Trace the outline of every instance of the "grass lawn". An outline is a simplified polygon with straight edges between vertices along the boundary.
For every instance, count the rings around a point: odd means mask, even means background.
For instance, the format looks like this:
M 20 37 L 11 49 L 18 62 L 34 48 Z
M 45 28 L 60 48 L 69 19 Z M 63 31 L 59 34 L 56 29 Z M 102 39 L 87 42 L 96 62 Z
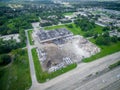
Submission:
M 100 34 L 104 31 L 102 31 L 103 27 L 102 26 L 96 25 L 96 26 L 93 30 L 98 33 Z
M 74 14 L 71 12 L 67 13 L 62 14 L 65 15 L 70 16 Z
M 56 26 L 46 27 L 43 29 L 48 30 L 52 30 L 60 28 L 66 28 L 72 32 L 73 34 L 78 35 L 78 34 L 83 35 L 84 33 L 80 28 L 76 27 L 74 23 L 69 24 L 59 25 Z M 69 28 L 68 25 L 72 25 L 73 27 L 74 28 Z
M 98 46 L 101 48 L 101 52 L 97 54 L 92 56 L 89 58 L 84 59 L 83 62 L 90 62 L 102 57 L 103 57 L 110 54 L 120 51 L 120 41 L 116 43 L 111 43 L 110 45 L 106 46 Z M 94 40 L 90 40 L 93 41 L 94 43 Z
M 46 30 L 51 30 L 61 28 L 66 28 L 71 31 L 74 35 L 80 35 L 85 36 L 83 35 L 87 32 L 82 31 L 81 28 L 77 27 L 75 27 L 77 26 L 73 23 L 69 24 L 59 25 L 55 26 L 47 27 L 43 28 Z M 102 33 L 102 29 L 103 27 L 96 25 L 96 28 L 95 26 L 94 31 L 100 34 Z M 74 27 L 71 28 L 70 29 L 68 25 L 72 25 Z
M 66 24 L 65 25 L 61 25 L 51 26 L 44 27 L 45 30 L 51 30 L 60 28 L 64 28 Z
M 21 50 L 17 51 L 17 54 L 16 51 L 11 52 L 14 53 L 15 53 L 15 58 L 12 64 L 9 66 L 3 69 L 0 69 L 0 90 L 25 90 L 29 89 L 32 83 L 31 80 L 30 74 L 29 63 L 27 50 L 25 50 L 19 51 Z
M 37 53 L 35 47 L 33 50 L 32 48 L 32 53 L 35 67 L 36 73 L 36 75 L 38 82 L 42 83 L 47 81 L 48 80 L 49 80 L 60 75 L 73 69 L 76 68 L 77 64 L 74 63 L 74 64 L 69 65 L 66 67 L 60 70 L 58 70 L 52 73 L 43 72 L 41 66 L 41 65 L 38 58 Z
M 33 40 L 32 42 L 33 38 L 32 40 L 32 34 L 33 30 L 29 30 L 28 33 L 28 34 L 30 45 L 34 45 Z

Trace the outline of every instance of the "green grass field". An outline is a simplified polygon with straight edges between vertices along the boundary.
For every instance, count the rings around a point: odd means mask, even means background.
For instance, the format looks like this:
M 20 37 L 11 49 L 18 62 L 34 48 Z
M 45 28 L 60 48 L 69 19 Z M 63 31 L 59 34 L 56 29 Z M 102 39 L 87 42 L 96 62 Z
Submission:
M 71 31 L 74 35 L 79 35 L 77 34 L 83 35 L 84 33 L 81 29 L 76 27 L 74 23 L 70 24 L 68 24 L 55 26 L 47 27 L 43 28 L 46 30 L 52 30 L 60 28 L 66 28 Z M 73 27 L 74 28 L 69 28 L 68 25 L 72 25 Z
M 33 40 L 32 42 L 33 38 L 32 40 L 32 34 L 33 30 L 29 30 L 28 32 L 29 42 L 30 40 L 30 45 L 34 45 Z
M 56 26 L 48 26 L 43 28 L 46 30 L 51 30 L 60 28 L 64 28 L 66 26 L 64 25 L 58 25 Z
M 62 14 L 65 15 L 70 16 L 74 14 L 71 12 L 67 13 Z
M 32 83 L 31 80 L 30 74 L 29 63 L 27 50 L 23 50 L 22 52 L 20 51 L 18 51 L 12 64 L 9 66 L 5 68 L 0 70 L 0 90 L 25 90 L 29 89 Z M 12 53 L 16 53 L 14 50 Z
M 77 64 L 74 63 L 74 64 L 69 65 L 66 67 L 62 69 L 56 71 L 52 73 L 43 72 L 41 66 L 41 65 L 38 58 L 37 53 L 35 47 L 33 50 L 32 48 L 32 52 L 34 63 L 35 68 L 36 72 L 36 75 L 38 82 L 42 83 L 47 81 L 48 80 L 49 80 L 58 76 L 73 69 L 77 67 Z
M 101 30 L 104 28 L 98 25 L 95 25 L 97 26 L 93 29 L 96 33 L 100 34 L 104 31 Z
M 71 31 L 74 35 L 80 35 L 85 36 L 83 35 L 87 32 L 82 31 L 81 28 L 77 27 L 76 26 L 74 23 L 70 24 L 60 25 L 48 27 L 43 28 L 46 30 L 52 30 L 60 28 L 66 28 Z M 102 29 L 103 27 L 96 25 L 96 28 L 95 26 L 94 31 L 100 34 L 102 33 Z M 68 25 L 72 25 L 74 27 L 71 28 L 70 29 Z

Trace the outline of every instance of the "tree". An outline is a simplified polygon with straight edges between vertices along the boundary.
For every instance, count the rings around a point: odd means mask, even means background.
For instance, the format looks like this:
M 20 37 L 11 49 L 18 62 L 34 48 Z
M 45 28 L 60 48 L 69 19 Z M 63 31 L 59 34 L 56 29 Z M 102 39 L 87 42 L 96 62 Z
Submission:
M 120 28 L 118 28 L 118 32 L 120 32 Z
M 11 61 L 11 57 L 10 56 L 6 54 L 2 54 L 1 56 L 0 54 L 0 66 L 3 66 L 9 64 Z
M 14 40 L 10 40 L 4 41 L 1 39 L 0 42 L 0 54 L 7 53 L 14 49 L 16 49 L 20 47 L 20 44 L 18 43 Z
M 105 31 L 109 31 L 111 29 L 109 27 L 105 27 L 101 30 Z
M 110 42 L 110 37 L 106 37 L 100 36 L 96 39 L 96 44 L 101 45 L 109 45 L 111 41 Z
M 98 37 L 98 33 L 95 33 L 94 35 L 94 39 L 96 39 Z
M 109 32 L 105 32 L 103 35 L 103 37 L 109 37 Z
M 91 37 L 95 34 L 94 33 L 91 29 L 90 31 L 85 32 L 84 36 L 87 37 Z
M 20 45 L 21 43 L 21 46 L 24 46 L 26 42 L 26 40 L 25 31 L 23 30 L 21 30 L 19 31 L 20 37 L 19 37 L 21 41 Z
M 92 30 L 95 26 L 95 24 L 92 20 L 91 22 L 86 18 L 82 19 L 75 20 L 75 24 L 76 26 L 81 28 L 82 31 L 87 31 Z
M 115 43 L 115 41 L 116 43 L 118 39 L 117 36 L 113 36 L 112 38 L 111 36 L 111 41 Z
M 66 26 L 69 28 L 73 28 L 73 25 L 71 24 Z

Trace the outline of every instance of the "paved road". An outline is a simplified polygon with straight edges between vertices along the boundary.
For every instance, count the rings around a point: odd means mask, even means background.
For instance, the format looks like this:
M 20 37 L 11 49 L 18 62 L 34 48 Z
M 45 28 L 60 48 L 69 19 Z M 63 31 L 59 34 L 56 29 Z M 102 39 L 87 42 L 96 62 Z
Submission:
M 102 89 L 100 90 L 120 90 L 120 79 L 114 82 Z
M 30 72 L 32 81 L 32 85 L 31 88 L 32 88 L 40 83 L 37 82 L 35 71 L 34 65 L 32 57 L 31 48 L 34 46 L 31 46 L 29 40 L 27 31 L 29 30 L 26 30 L 25 32 L 27 39 L 27 46 L 29 59 L 30 68 Z
M 68 89 L 71 90 L 100 90 L 105 87 L 111 84 L 112 83 L 114 83 L 116 81 L 120 81 L 120 77 L 116 77 L 119 75 L 120 75 L 120 67 L 118 68 L 117 68 L 99 77 L 93 80 L 92 80 L 89 82 L 81 86 L 82 85 L 78 85 L 80 86 L 75 89 Z M 110 88 L 112 89 L 110 90 L 116 90 L 114 89 L 117 88 L 119 88 L 119 90 L 120 90 L 120 89 L 120 87 L 116 87 L 115 88 Z

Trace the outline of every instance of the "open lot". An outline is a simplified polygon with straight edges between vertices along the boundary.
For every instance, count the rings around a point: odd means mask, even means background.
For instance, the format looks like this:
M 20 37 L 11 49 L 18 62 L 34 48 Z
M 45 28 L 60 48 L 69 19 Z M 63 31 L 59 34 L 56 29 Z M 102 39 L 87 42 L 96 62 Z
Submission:
M 38 58 L 38 56 L 35 48 L 33 48 L 32 51 L 33 60 L 35 68 L 36 75 L 38 82 L 42 83 L 46 82 L 46 81 L 56 77 L 66 72 L 75 68 L 76 68 L 77 64 L 73 63 L 74 64 L 68 65 L 68 66 L 54 72 L 50 73 L 46 72 L 42 70 L 42 67 Z
M 36 49 L 32 49 L 33 58 L 36 71 L 36 75 L 39 82 L 45 82 L 45 81 L 57 76 L 63 73 L 76 67 L 77 66 L 74 66 L 74 63 L 80 63 L 83 58 L 88 57 L 97 53 L 101 51 L 100 50 L 97 46 L 90 42 L 88 40 L 81 36 L 77 35 L 73 36 L 73 34 L 70 36 L 66 36 L 67 34 L 71 34 L 71 32 L 69 32 L 65 29 L 62 28 L 60 29 L 48 31 L 40 30 L 40 32 L 38 27 L 36 30 L 36 26 L 33 35 L 33 37 L 35 44 Z M 64 71 L 63 70 L 67 68 L 69 69 Z M 54 38 L 53 40 L 53 36 L 55 36 Z M 61 36 L 60 37 L 60 38 L 57 37 Z M 73 66 L 71 66 L 72 64 Z M 67 37 L 64 37 L 65 36 Z
M 116 43 L 111 43 L 110 45 L 106 46 L 97 46 L 101 48 L 101 52 L 100 52 L 97 54 L 92 56 L 92 57 L 84 59 L 83 62 L 89 62 L 97 59 L 105 56 L 116 52 L 120 51 L 119 45 L 120 47 L 120 42 L 119 41 Z M 45 27 L 45 30 L 49 30 L 58 28 L 62 28 L 65 27 L 69 30 L 75 35 L 83 35 L 84 37 L 85 32 L 81 30 L 81 29 L 75 26 L 75 24 L 69 24 L 69 25 L 73 25 L 73 28 L 69 28 L 68 25 L 61 25 L 48 27 Z M 100 34 L 102 33 L 102 29 L 103 27 L 96 25 L 96 28 L 95 26 L 94 31 Z M 95 39 L 91 38 L 92 39 L 88 39 L 93 43 L 95 43 Z
M 37 32 L 38 31 L 34 32 L 33 37 L 37 37 L 35 38 L 34 39 L 35 43 L 38 42 L 38 43 L 34 45 L 37 47 L 37 51 L 40 62 L 43 68 L 43 71 L 53 72 L 75 62 L 75 63 L 82 62 L 80 61 L 84 58 L 90 57 L 90 56 L 95 54 L 99 52 L 100 52 L 100 50 L 97 46 L 90 42 L 88 40 L 81 36 L 77 35 L 74 36 L 70 31 L 64 28 L 54 30 L 46 31 L 42 29 L 41 29 Z

